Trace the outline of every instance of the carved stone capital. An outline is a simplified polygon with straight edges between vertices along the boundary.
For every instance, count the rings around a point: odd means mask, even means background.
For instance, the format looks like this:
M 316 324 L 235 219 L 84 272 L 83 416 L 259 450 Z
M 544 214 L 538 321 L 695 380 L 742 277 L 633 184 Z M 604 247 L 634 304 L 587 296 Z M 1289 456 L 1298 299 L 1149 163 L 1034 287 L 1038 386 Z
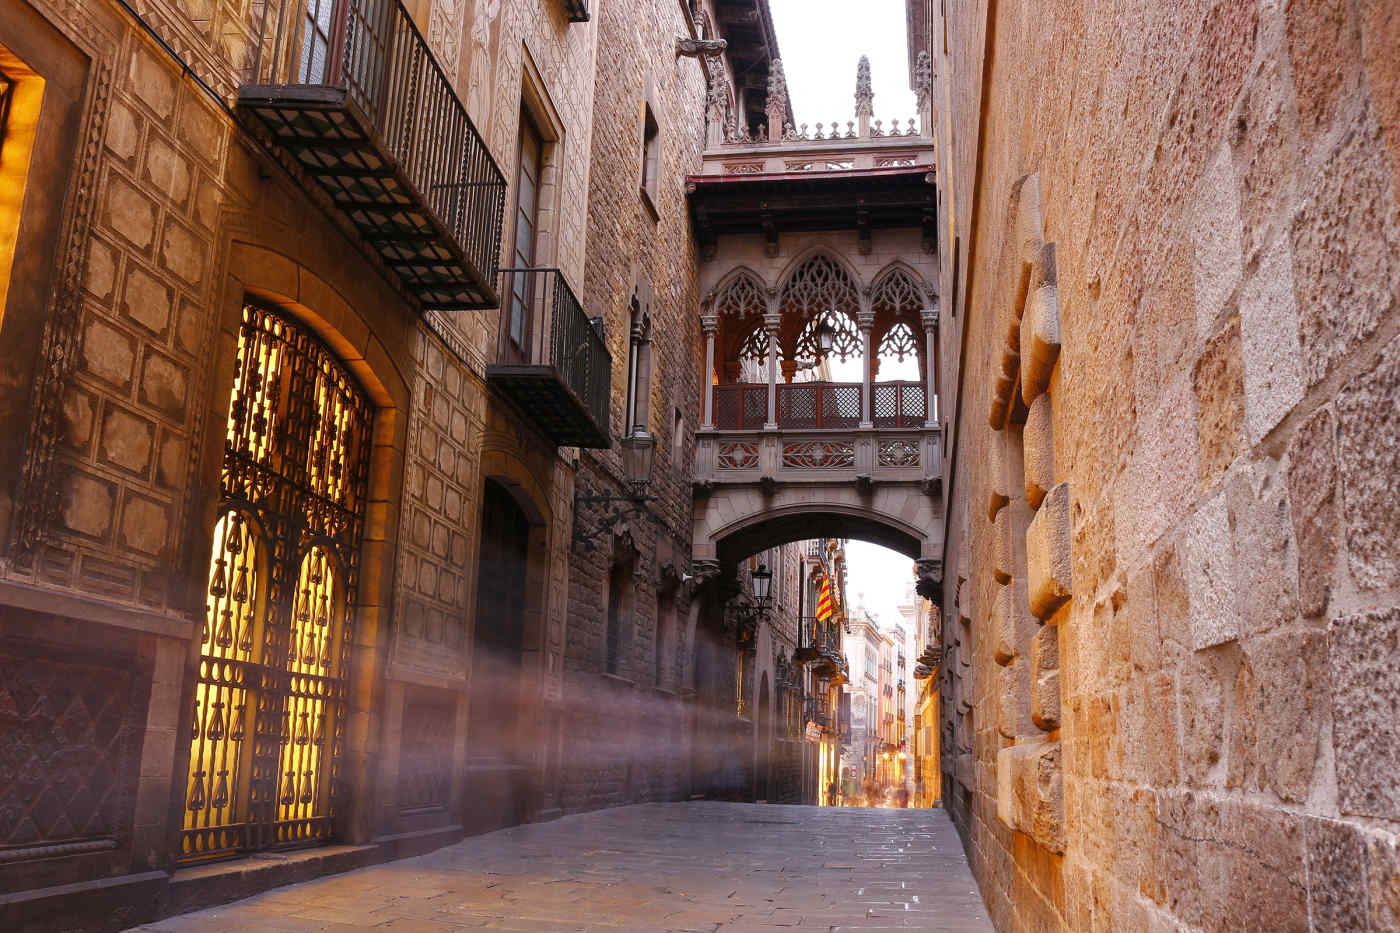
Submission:
M 940 591 L 943 577 L 943 563 L 940 559 L 924 558 L 916 561 L 916 592 L 925 599 L 934 600 Z
M 920 318 L 923 328 L 927 331 L 935 329 L 939 323 L 940 313 L 937 307 L 921 309 L 920 314 Z
M 692 581 L 698 588 L 709 584 L 720 576 L 721 570 L 719 561 L 715 559 L 699 559 L 692 562 L 691 569 Z

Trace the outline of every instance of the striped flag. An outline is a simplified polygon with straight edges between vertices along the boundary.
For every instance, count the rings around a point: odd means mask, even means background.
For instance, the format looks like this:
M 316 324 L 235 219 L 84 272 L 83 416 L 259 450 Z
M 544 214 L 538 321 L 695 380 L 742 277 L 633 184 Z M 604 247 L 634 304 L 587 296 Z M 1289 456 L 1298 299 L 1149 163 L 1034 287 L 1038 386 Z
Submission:
M 816 618 L 820 621 L 829 621 L 834 614 L 834 602 L 829 575 L 823 575 L 816 611 Z

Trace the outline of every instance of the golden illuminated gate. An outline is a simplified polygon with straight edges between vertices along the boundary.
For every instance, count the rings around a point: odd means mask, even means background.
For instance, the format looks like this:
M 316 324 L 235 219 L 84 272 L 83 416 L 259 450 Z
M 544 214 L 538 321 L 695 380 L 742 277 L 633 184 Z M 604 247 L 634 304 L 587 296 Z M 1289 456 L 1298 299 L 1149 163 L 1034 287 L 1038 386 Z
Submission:
M 227 415 L 220 514 L 213 532 L 199 677 L 189 735 L 191 751 L 182 839 L 182 859 L 197 860 L 326 839 L 331 835 L 337 803 L 345 789 L 338 778 L 344 731 L 345 680 L 364 506 L 372 408 L 340 364 L 304 329 L 276 313 L 249 304 L 243 310 L 235 378 Z

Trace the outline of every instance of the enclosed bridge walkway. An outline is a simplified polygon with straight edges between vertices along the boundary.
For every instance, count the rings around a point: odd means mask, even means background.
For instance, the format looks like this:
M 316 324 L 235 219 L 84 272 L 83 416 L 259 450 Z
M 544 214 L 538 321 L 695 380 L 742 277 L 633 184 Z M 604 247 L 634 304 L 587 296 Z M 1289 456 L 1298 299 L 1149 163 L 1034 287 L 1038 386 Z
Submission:
M 527 931 L 640 931 L 865 930 L 991 931 L 991 927 L 953 826 L 941 810 L 891 810 L 692 802 L 626 806 L 476 836 L 432 853 L 270 891 L 262 895 L 140 928 L 149 931 L 347 931 L 378 929 L 428 931 L 487 929 Z

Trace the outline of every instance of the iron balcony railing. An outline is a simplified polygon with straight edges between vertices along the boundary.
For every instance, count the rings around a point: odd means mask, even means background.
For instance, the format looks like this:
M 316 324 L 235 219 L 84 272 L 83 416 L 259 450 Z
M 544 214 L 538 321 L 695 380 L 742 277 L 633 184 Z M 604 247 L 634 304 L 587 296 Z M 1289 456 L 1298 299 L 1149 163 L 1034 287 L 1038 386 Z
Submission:
M 239 96 L 273 131 L 277 144 L 288 148 L 354 222 L 428 308 L 493 307 L 506 181 L 458 96 L 403 3 L 398 0 L 286 0 L 261 4 L 261 35 L 249 77 Z M 430 223 L 419 222 L 425 208 Z
M 554 268 L 501 269 L 502 285 L 501 327 L 496 365 L 490 371 L 504 379 L 527 370 L 541 369 L 567 391 L 568 400 L 580 408 L 592 425 L 570 427 L 570 412 L 549 406 L 547 395 L 536 393 L 535 398 L 544 403 L 540 408 L 529 404 L 533 416 L 564 445 L 607 447 L 612 361 L 598 328 L 586 313 L 560 269 Z M 600 436 L 590 439 L 589 431 Z

